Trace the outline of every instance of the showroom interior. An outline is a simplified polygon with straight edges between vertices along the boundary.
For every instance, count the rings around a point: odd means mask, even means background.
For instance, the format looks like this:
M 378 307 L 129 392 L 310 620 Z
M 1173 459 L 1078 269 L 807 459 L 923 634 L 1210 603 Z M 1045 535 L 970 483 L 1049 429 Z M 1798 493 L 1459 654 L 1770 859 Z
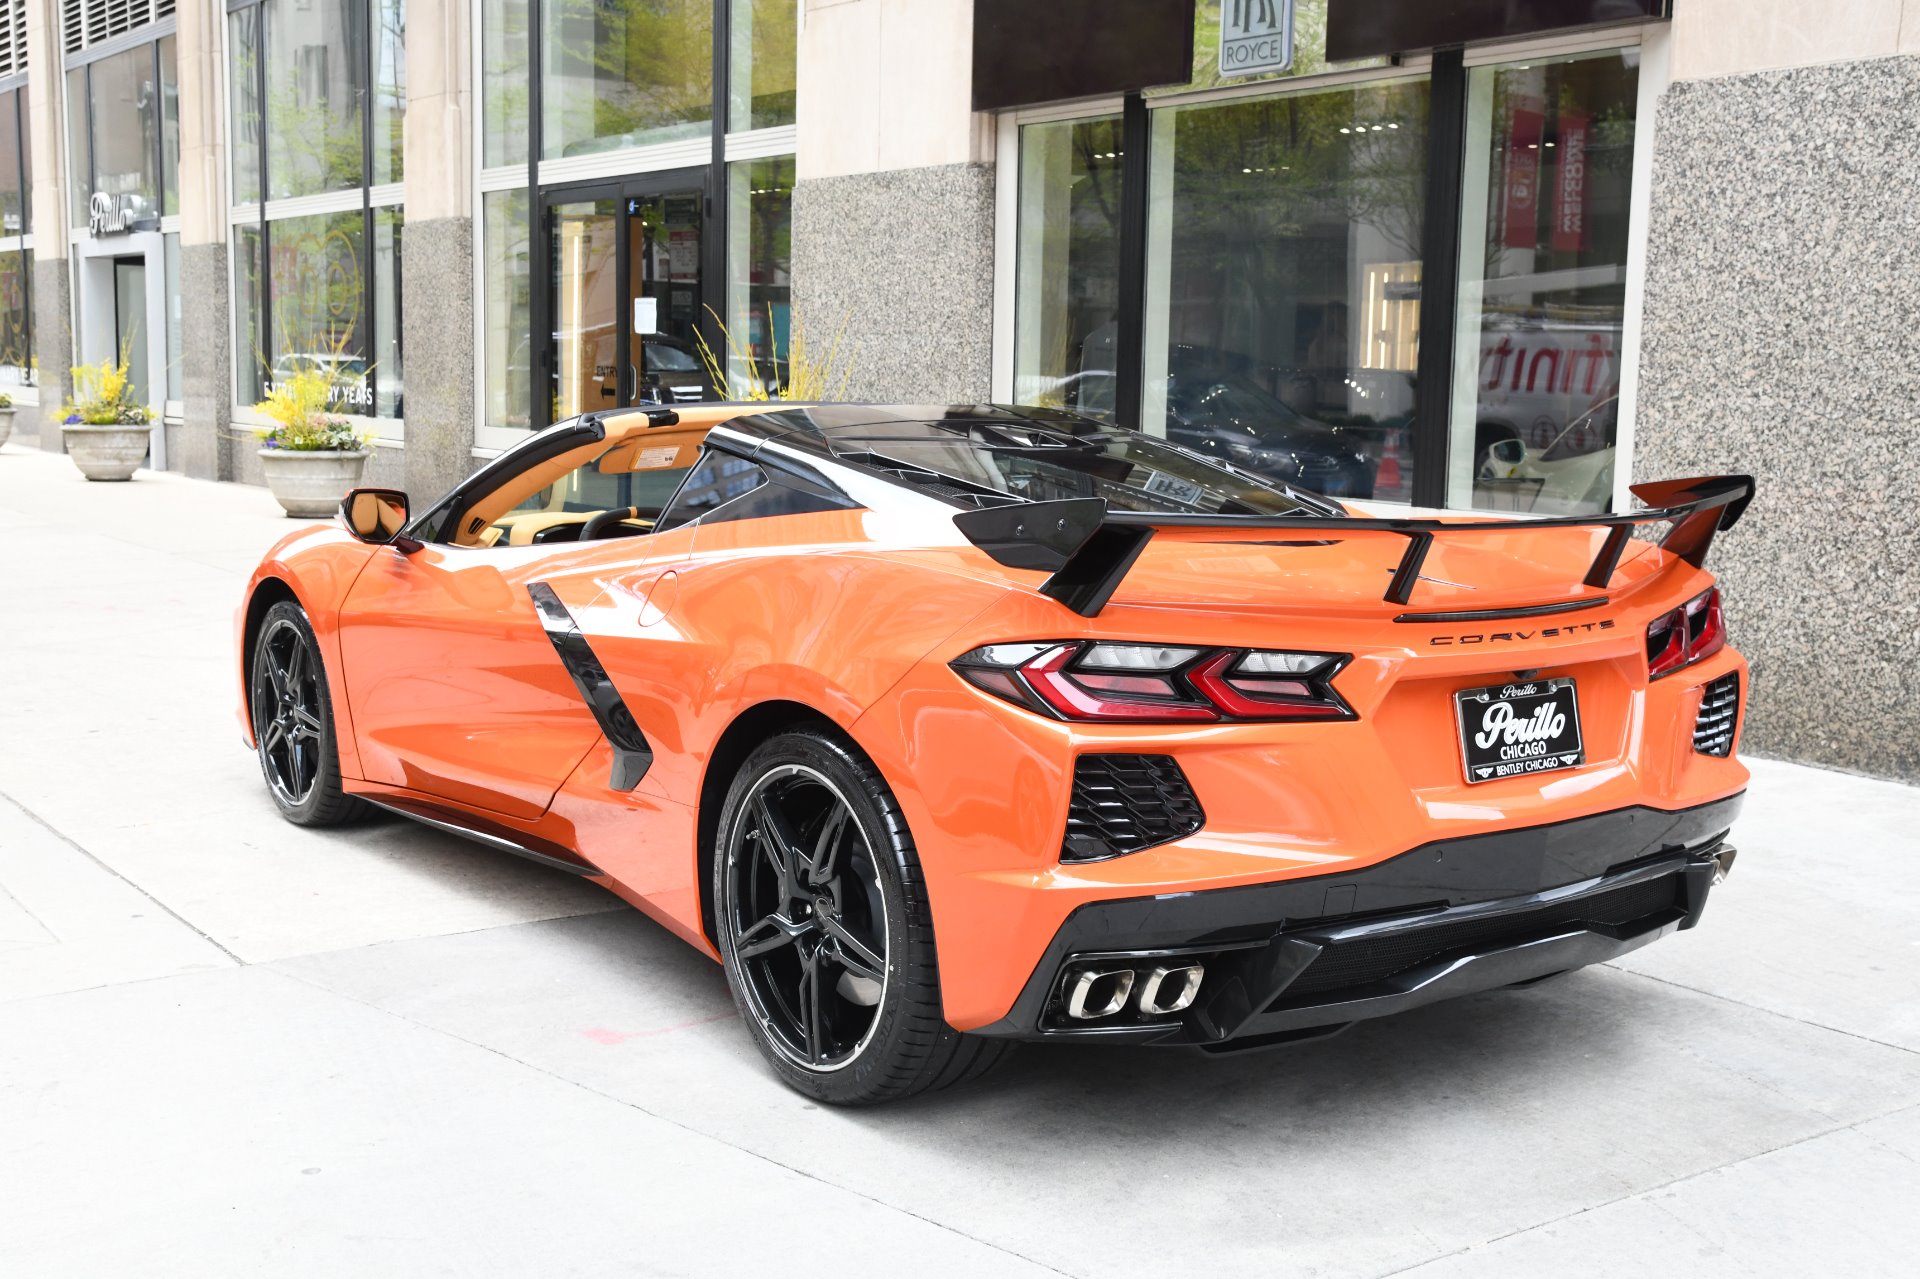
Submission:
M 1526 516 L 1621 509 L 1635 479 L 1744 470 L 1761 480 L 1747 526 L 1715 551 L 1759 689 L 1748 734 L 1756 749 L 1887 776 L 1919 776 L 1911 551 L 1889 495 L 1913 484 L 1914 338 L 1858 299 L 1895 289 L 1914 252 L 1900 226 L 1915 161 L 1883 150 L 1920 102 L 1920 18 L 1898 0 L 1849 6 L 1846 23 L 1761 23 L 1733 0 L 1462 4 L 1439 16 L 1405 0 L 1139 0 L 1122 31 L 1092 3 L 1034 7 L 996 0 L 9 0 L 0 7 L 0 386 L 22 405 L 21 432 L 56 450 L 71 364 L 120 357 L 162 419 L 149 462 L 197 478 L 259 483 L 254 404 L 291 369 L 321 360 L 335 373 L 334 407 L 376 437 L 367 480 L 434 494 L 530 432 L 582 411 L 716 395 L 703 346 L 735 387 L 786 378 L 797 333 L 847 397 L 905 402 L 990 400 L 1068 408 L 1339 497 Z M 1789 242 L 1773 216 L 1828 200 L 1825 244 Z M 1831 516 L 1832 485 L 1864 475 L 1857 518 Z M 1836 570 L 1861 604 L 1845 625 L 1828 614 Z M 1826 704 L 1837 686 L 1862 710 L 1838 722 Z

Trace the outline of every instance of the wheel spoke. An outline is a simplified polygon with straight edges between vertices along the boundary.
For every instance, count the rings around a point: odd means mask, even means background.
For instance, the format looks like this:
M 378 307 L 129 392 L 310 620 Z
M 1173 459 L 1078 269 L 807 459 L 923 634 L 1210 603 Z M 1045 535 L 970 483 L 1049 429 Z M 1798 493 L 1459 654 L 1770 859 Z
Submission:
M 290 687 L 285 671 L 277 664 L 270 647 L 261 654 L 271 686 L 273 696 L 277 705 L 285 705 L 290 699 Z
M 806 1054 L 810 1064 L 819 1064 L 822 1060 L 823 1007 L 821 997 L 821 977 L 818 950 L 805 958 L 801 986 L 802 1019 L 805 1040 Z
M 845 806 L 836 803 L 824 820 L 809 861 L 808 881 L 816 887 L 827 885 L 834 877 L 839 845 L 851 814 Z
M 822 914 L 819 918 L 821 931 L 831 938 L 835 944 L 832 954 L 836 962 L 850 974 L 876 982 L 884 981 L 885 961 L 854 935 L 835 917 Z
M 297 728 L 307 736 L 316 738 L 320 735 L 322 726 L 318 717 L 303 706 L 296 705 L 290 709 L 291 718 L 295 721 Z
M 284 673 L 289 690 L 297 700 L 302 690 L 302 686 L 306 673 L 306 646 L 296 641 L 291 647 Z
M 769 915 L 741 933 L 735 944 L 735 955 L 741 959 L 755 958 L 793 943 L 800 937 L 813 930 L 812 921 L 798 923 L 779 915 Z
M 262 748 L 270 754 L 285 744 L 287 740 L 287 734 L 285 728 L 279 721 L 275 720 L 268 723 L 261 736 Z
M 761 852 L 775 871 L 779 884 L 782 907 L 789 905 L 795 900 L 797 890 L 795 862 L 796 843 L 788 826 L 763 794 L 755 797 L 754 806 L 760 837 L 758 841 Z

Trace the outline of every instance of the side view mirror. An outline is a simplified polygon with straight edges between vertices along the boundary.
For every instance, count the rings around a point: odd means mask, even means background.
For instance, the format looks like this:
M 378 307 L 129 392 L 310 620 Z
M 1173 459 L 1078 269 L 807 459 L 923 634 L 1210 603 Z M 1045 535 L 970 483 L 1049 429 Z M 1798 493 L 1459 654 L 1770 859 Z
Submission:
M 1511 438 L 1503 438 L 1492 444 L 1489 451 L 1492 458 L 1503 465 L 1516 466 L 1525 460 L 1525 447 L 1519 440 Z
M 342 499 L 340 515 L 348 530 L 359 540 L 373 545 L 392 545 L 406 555 L 422 548 L 421 542 L 401 534 L 409 520 L 409 498 L 400 490 L 373 488 L 355 488 Z

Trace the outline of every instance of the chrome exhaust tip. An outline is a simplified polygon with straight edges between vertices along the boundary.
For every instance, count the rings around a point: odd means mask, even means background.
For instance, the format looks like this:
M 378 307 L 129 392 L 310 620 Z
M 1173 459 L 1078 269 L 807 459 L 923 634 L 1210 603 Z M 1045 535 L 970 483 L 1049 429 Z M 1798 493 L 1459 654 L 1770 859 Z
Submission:
M 1135 983 L 1135 971 L 1130 968 L 1106 969 L 1084 968 L 1068 981 L 1066 1011 L 1071 1019 L 1084 1021 L 1097 1020 L 1119 1013 L 1126 1005 Z
M 1738 852 L 1734 847 L 1723 845 L 1713 853 L 1714 869 L 1711 882 L 1716 887 L 1726 881 Z
M 1138 1009 L 1144 1016 L 1157 1017 L 1182 1012 L 1193 1004 L 1204 977 L 1204 966 L 1196 963 L 1182 966 L 1157 966 L 1147 972 L 1138 997 Z

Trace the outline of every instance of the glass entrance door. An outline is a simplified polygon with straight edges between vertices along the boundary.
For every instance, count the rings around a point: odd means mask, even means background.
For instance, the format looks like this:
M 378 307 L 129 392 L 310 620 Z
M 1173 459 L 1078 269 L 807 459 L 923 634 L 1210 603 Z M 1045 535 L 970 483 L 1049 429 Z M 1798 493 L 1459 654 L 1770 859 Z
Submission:
M 147 305 L 144 257 L 114 258 L 113 277 L 117 349 L 115 358 L 127 360 L 129 383 L 136 403 L 148 404 L 149 360 L 147 337 Z
M 646 403 L 675 403 L 711 398 L 711 386 L 697 345 L 705 308 L 702 245 L 704 197 L 697 175 L 683 175 L 546 191 L 543 201 L 550 256 L 547 299 L 550 330 L 546 364 L 550 383 L 543 426 L 583 413 Z

